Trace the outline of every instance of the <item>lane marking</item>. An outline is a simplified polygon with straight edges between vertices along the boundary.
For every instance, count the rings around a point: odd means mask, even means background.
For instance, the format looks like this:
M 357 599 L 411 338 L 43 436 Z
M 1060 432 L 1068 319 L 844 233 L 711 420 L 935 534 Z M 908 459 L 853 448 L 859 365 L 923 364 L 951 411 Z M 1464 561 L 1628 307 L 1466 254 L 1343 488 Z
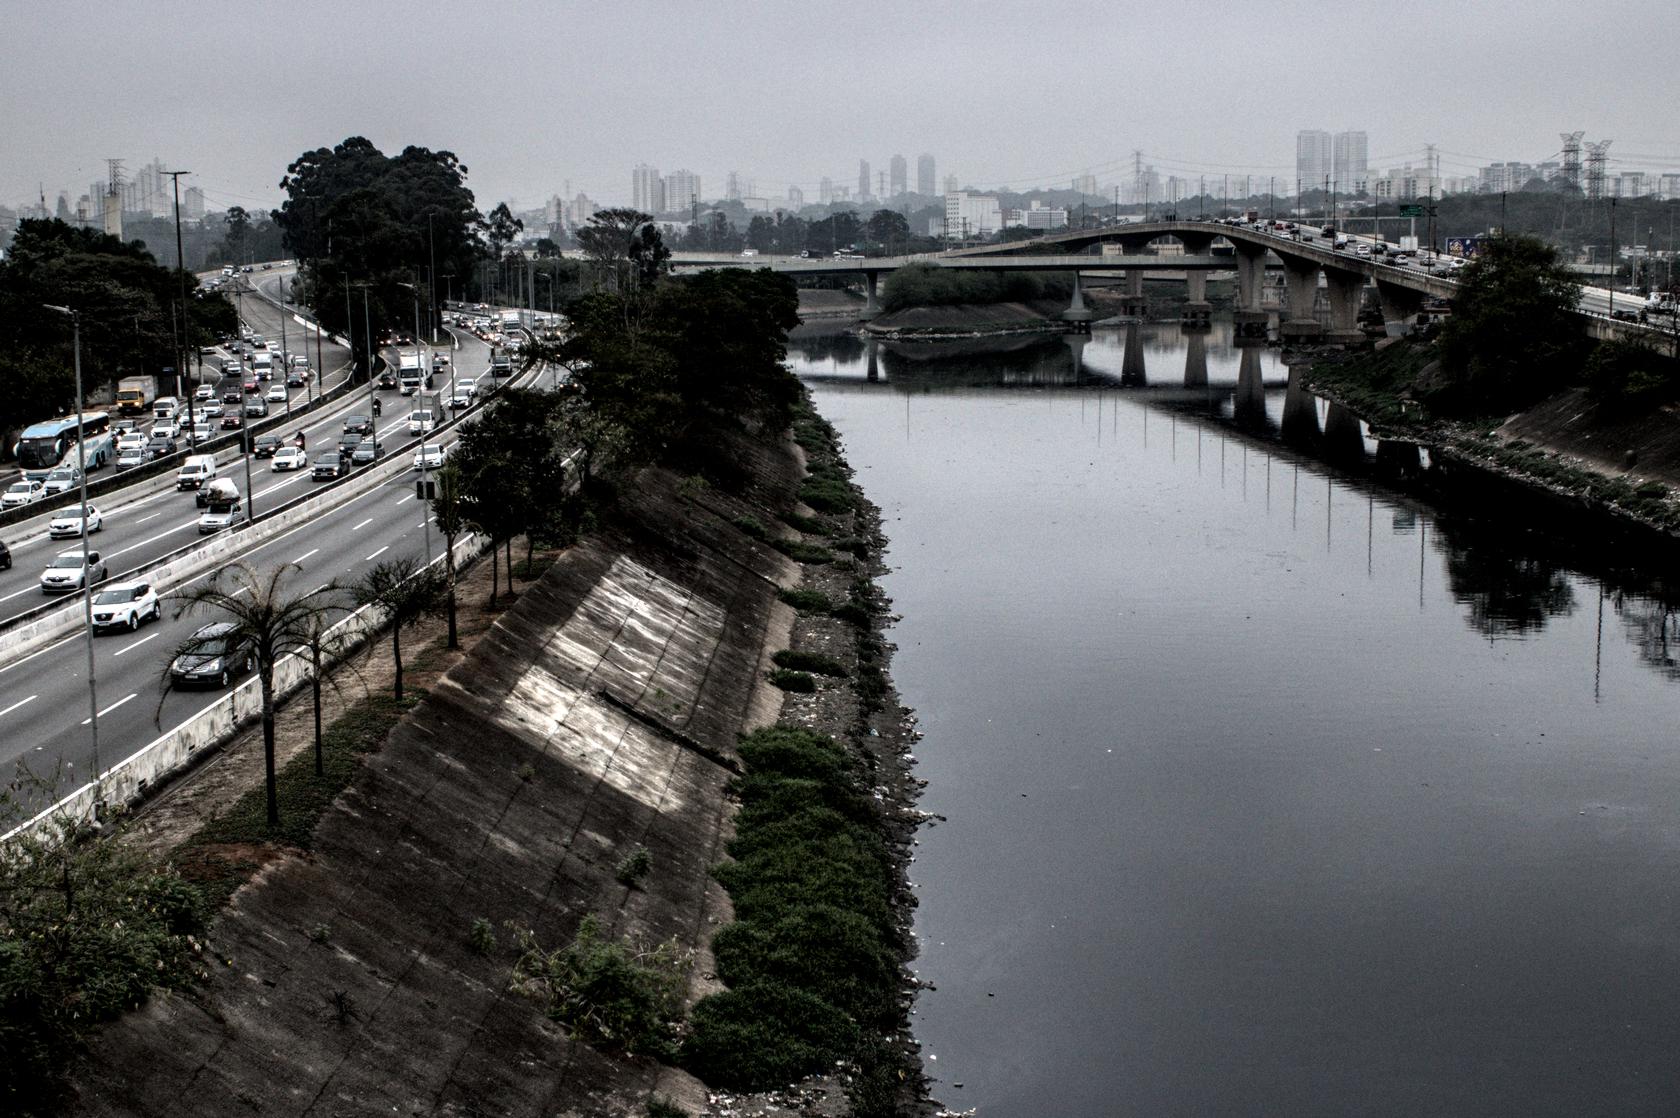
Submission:
M 160 636 L 162 632 L 155 632 L 145 637 L 137 640 L 114 653 L 113 656 L 120 656 L 131 650 L 140 646 Z
M 135 522 L 136 525 L 145 523 L 149 521 L 158 518 L 164 514 L 160 511 L 140 519 Z
M 373 553 L 365 557 L 365 561 L 371 561 L 389 549 L 390 545 L 384 545 Z
M 296 564 L 300 564 L 307 559 L 319 552 L 320 548 L 316 547 L 291 561 Z
M 415 498 L 413 494 L 409 494 L 398 500 L 395 504 L 399 505 Z
M 8 714 L 24 706 L 38 698 L 38 695 L 32 695 L 26 698 L 0 710 L 0 717 Z
M 137 693 L 131 693 L 115 703 L 97 713 L 101 717 L 105 716 L 137 697 Z M 85 726 L 90 724 L 92 720 L 91 716 L 89 719 L 84 719 L 80 724 Z
M 26 588 L 1 597 L 0 602 L 4 602 L 28 593 L 32 590 L 38 590 L 38 587 L 26 587 Z
M 362 527 L 373 521 L 374 517 L 369 517 L 353 526 L 352 531 L 358 530 Z
M 179 532 L 196 527 L 196 519 L 177 526 L 125 548 L 116 551 L 110 552 L 108 557 L 113 558 L 149 545 Z

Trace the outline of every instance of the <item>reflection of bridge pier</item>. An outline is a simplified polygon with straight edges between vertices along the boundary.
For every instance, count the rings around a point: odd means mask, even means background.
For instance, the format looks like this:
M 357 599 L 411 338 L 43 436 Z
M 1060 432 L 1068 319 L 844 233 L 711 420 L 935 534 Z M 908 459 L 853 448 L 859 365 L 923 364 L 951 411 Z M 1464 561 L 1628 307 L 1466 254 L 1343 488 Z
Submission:
M 1208 325 L 1185 322 L 1181 328 L 1186 344 L 1186 355 L 1184 377 L 1184 388 L 1204 388 L 1208 385 L 1207 336 L 1212 329 Z
M 1086 332 L 1063 334 L 1063 342 L 1070 352 L 1072 375 L 1072 384 L 1079 385 L 1085 383 L 1085 372 L 1083 362 L 1083 350 L 1090 339 Z
M 1315 445 L 1320 434 L 1315 398 L 1305 390 L 1303 383 L 1305 374 L 1303 368 L 1298 366 L 1289 368 L 1282 418 L 1281 431 L 1284 441 L 1300 445 Z
M 1375 461 L 1378 471 L 1387 476 L 1399 479 L 1406 479 L 1418 476 L 1422 471 L 1420 451 L 1417 444 L 1395 440 L 1379 440 L 1376 449 Z
M 1321 441 L 1321 453 L 1328 459 L 1339 461 L 1356 461 L 1362 459 L 1364 454 L 1364 444 L 1359 420 L 1349 409 L 1339 403 L 1331 402 L 1327 407 Z
M 1140 326 L 1136 321 L 1126 324 L 1121 377 L 1121 385 L 1131 387 L 1147 387 L 1144 354 Z
M 877 340 L 872 336 L 868 336 L 865 343 L 866 355 L 866 380 L 870 383 L 878 383 L 880 379 L 880 372 Z
M 1261 373 L 1262 348 L 1252 345 L 1240 347 L 1239 375 L 1233 398 L 1233 418 L 1238 425 L 1248 427 L 1264 426 L 1266 419 L 1263 381 Z

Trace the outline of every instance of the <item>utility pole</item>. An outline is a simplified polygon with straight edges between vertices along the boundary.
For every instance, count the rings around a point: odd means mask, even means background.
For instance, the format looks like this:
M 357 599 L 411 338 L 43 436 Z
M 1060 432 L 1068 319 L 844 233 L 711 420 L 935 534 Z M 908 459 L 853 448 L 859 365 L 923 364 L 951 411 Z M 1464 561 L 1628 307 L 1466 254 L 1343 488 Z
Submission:
M 1609 199 L 1610 274 L 1609 291 L 1609 311 L 1610 317 L 1614 318 L 1614 298 L 1616 290 L 1618 264 L 1615 223 L 1617 204 L 1617 198 L 1613 196 Z
M 186 274 L 182 241 L 178 177 L 192 172 L 184 171 L 170 171 L 161 173 L 171 176 L 174 196 L 174 213 L 177 248 L 177 263 L 180 285 L 181 311 L 181 348 L 177 358 L 177 389 L 187 383 L 186 370 L 186 359 L 187 347 L 191 345 L 188 321 Z M 190 445 L 197 445 L 194 392 L 182 391 L 178 394 L 186 396 L 189 426 L 193 433 L 189 440 Z

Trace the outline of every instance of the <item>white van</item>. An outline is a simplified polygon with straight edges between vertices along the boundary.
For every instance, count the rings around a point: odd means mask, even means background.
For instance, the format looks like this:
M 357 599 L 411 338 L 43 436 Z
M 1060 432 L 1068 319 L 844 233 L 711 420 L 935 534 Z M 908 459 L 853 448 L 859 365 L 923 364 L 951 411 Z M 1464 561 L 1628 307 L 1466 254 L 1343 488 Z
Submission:
M 217 468 L 214 454 L 189 455 L 177 475 L 177 490 L 193 489 L 202 491 L 202 486 L 217 476 Z
M 170 396 L 163 396 L 153 400 L 153 414 L 156 419 L 164 420 L 173 419 L 179 410 L 179 403 L 176 397 Z

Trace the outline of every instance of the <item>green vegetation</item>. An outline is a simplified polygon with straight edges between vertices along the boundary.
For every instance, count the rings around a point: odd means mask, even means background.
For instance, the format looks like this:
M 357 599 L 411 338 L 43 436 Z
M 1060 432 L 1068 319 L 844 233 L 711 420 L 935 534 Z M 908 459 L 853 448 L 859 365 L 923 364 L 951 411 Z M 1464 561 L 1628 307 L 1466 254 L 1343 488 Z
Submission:
M 652 865 L 651 853 L 644 847 L 639 846 L 618 863 L 615 872 L 615 877 L 620 883 L 630 887 L 636 886 L 650 872 Z
M 1662 353 L 1642 339 L 1604 341 L 1595 346 L 1585 365 L 1588 396 L 1611 416 L 1647 413 L 1674 400 L 1680 392 L 1680 368 L 1672 357 Z
M 844 666 L 827 656 L 813 652 L 784 649 L 774 653 L 772 659 L 780 667 L 795 671 L 801 671 L 842 678 L 849 674 Z
M 799 541 L 777 539 L 769 541 L 772 547 L 798 562 L 804 564 L 820 565 L 833 561 L 835 555 L 829 550 L 821 546 Z
M 1547 452 L 1523 442 L 1502 443 L 1485 438 L 1472 442 L 1472 449 L 1507 470 L 1545 483 L 1555 488 L 1613 507 L 1671 532 L 1680 531 L 1680 510 L 1668 501 L 1669 489 L 1658 481 L 1637 485 L 1623 477 L 1608 476 L 1570 464 Z
M 972 271 L 939 268 L 931 265 L 915 264 L 897 270 L 884 283 L 880 299 L 883 311 L 890 312 L 914 307 L 1037 301 L 1043 299 L 1065 300 L 1071 296 L 1071 281 L 1059 273 L 1048 277 L 1041 273 Z
M 1529 237 L 1506 235 L 1486 240 L 1479 256 L 1463 270 L 1453 312 L 1441 331 L 1440 352 L 1444 378 L 1419 395 L 1430 407 L 1446 415 L 1505 415 L 1553 393 L 1575 376 L 1586 347 L 1578 323 L 1572 315 L 1580 296 L 1580 285 L 1552 247 Z
M 777 669 L 771 671 L 768 677 L 771 683 L 785 691 L 796 693 L 815 693 L 816 683 L 814 676 L 804 672 Z
M 777 1086 L 853 1056 L 864 1031 L 890 1027 L 896 1015 L 901 944 L 890 913 L 894 874 L 876 808 L 843 749 L 831 739 L 797 728 L 777 726 L 746 736 L 739 745 L 747 773 L 735 783 L 742 802 L 729 852 L 734 860 L 714 871 L 732 895 L 738 921 L 717 933 L 713 945 L 719 975 L 731 988 L 696 1005 L 682 1053 L 683 1064 L 712 1084 L 749 1089 Z
M 782 520 L 796 530 L 806 534 L 815 535 L 831 535 L 831 529 L 818 519 L 793 512 L 782 513 Z
M 545 1003 L 550 1018 L 566 1026 L 574 1038 L 604 1049 L 668 1058 L 675 1052 L 675 1031 L 681 1016 L 683 985 L 690 959 L 671 941 L 647 948 L 608 938 L 595 915 L 585 916 L 571 944 L 546 952 L 529 932 L 519 937 L 522 954 L 514 970 L 514 988 Z
M 154 989 L 182 989 L 205 977 L 204 936 L 211 910 L 202 893 L 171 869 L 154 865 L 128 847 L 61 827 L 48 827 L 45 832 L 12 839 L 0 864 L 0 1110 L 12 1115 L 55 1113 L 61 1075 L 88 1035 L 100 1024 L 142 1004 Z M 8 812 L 9 825 L 22 821 Z
M 1438 349 L 1432 344 L 1403 338 L 1374 351 L 1356 351 L 1316 362 L 1312 368 L 1312 388 L 1329 392 L 1374 426 L 1386 430 L 1396 430 L 1429 419 L 1429 412 L 1414 399 L 1420 374 L 1438 361 Z
M 777 594 L 780 600 L 801 612 L 826 613 L 831 610 L 831 603 L 827 596 L 817 591 L 805 589 L 783 589 Z
M 654 1094 L 647 1102 L 645 1112 L 646 1118 L 689 1118 L 687 1112 L 670 1100 Z
M 829 471 L 822 472 L 812 469 L 811 474 L 804 482 L 799 493 L 800 500 L 818 512 L 841 513 L 849 511 L 853 508 L 855 501 L 848 479 L 837 473 Z
M 486 917 L 474 917 L 468 933 L 468 945 L 477 955 L 489 956 L 495 949 L 497 940 L 491 923 Z

